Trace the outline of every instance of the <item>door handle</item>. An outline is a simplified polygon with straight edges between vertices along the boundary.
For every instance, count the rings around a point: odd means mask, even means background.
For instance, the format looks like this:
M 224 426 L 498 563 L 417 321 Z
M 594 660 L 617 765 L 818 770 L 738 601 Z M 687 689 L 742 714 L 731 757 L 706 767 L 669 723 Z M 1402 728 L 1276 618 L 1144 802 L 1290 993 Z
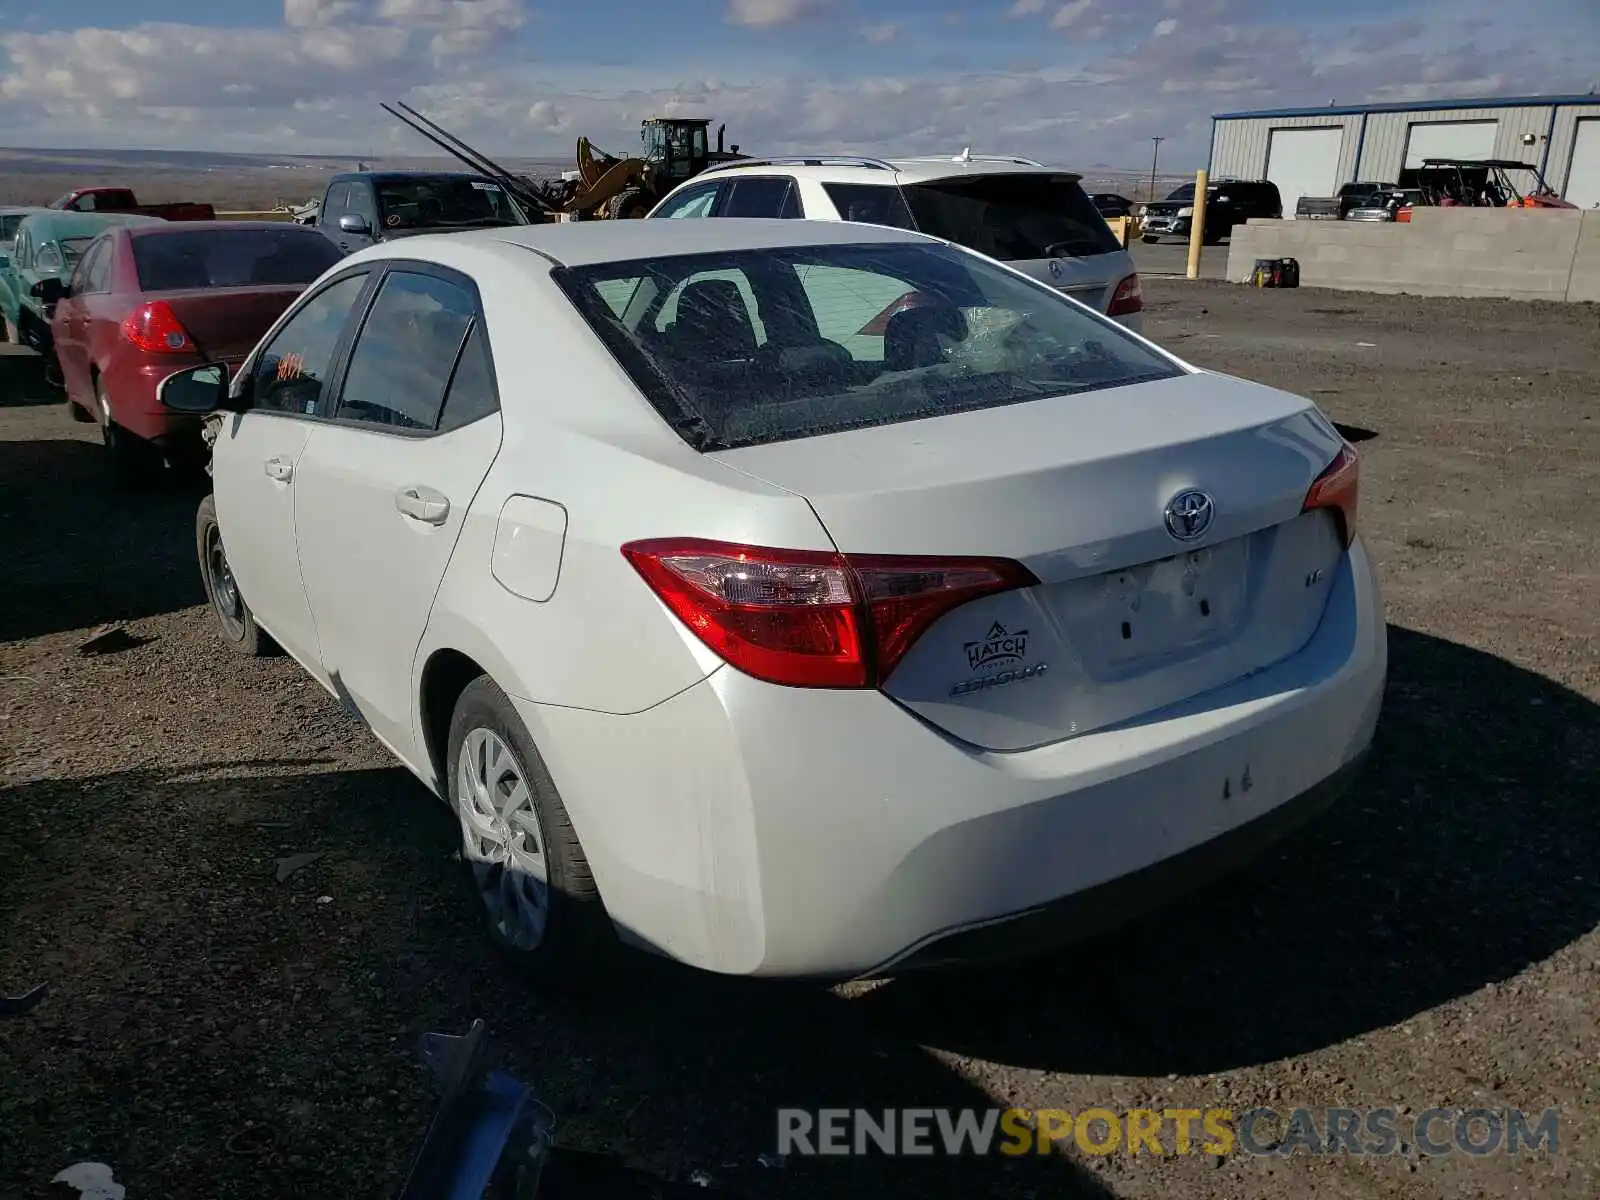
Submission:
M 432 489 L 415 485 L 400 488 L 395 497 L 396 507 L 402 514 L 431 525 L 443 525 L 448 518 L 450 507 L 449 499 L 442 494 Z
M 293 464 L 279 456 L 268 460 L 264 464 L 265 473 L 272 479 L 282 482 L 288 482 L 292 479 L 294 471 Z

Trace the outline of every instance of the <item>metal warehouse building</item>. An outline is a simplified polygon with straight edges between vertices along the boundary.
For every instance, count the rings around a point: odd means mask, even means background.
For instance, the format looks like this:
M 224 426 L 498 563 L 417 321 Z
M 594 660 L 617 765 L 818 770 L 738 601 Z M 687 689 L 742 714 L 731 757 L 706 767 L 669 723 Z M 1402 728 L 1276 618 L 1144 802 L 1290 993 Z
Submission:
M 1292 217 L 1301 195 L 1332 196 L 1343 184 L 1356 181 L 1399 182 L 1402 169 L 1419 167 L 1429 157 L 1514 160 L 1538 165 L 1552 189 L 1583 209 L 1600 205 L 1600 95 L 1579 95 L 1433 101 L 1423 105 L 1384 104 L 1217 114 L 1213 119 L 1210 173 L 1217 178 L 1268 179 L 1278 185 L 1286 217 Z M 1530 186 L 1532 178 L 1515 180 L 1519 186 Z

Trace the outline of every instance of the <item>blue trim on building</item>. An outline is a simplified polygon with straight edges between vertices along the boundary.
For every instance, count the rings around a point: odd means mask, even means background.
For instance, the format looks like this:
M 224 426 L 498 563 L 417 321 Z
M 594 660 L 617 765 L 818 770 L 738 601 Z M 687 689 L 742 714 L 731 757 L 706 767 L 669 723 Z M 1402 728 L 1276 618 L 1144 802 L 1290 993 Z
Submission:
M 1215 121 L 1213 121 L 1206 170 L 1209 177 L 1213 169 L 1214 163 L 1215 146 L 1217 129 Z
M 1362 112 L 1359 126 L 1358 137 L 1352 174 L 1352 181 L 1362 180 L 1362 158 L 1364 150 L 1364 144 L 1367 131 L 1368 113 Z
M 1212 121 L 1246 119 L 1365 115 L 1371 113 L 1435 111 L 1553 106 L 1600 105 L 1600 94 L 1588 94 L 1441 100 L 1420 100 L 1408 103 L 1388 103 L 1364 105 L 1309 107 L 1223 113 L 1213 115 Z

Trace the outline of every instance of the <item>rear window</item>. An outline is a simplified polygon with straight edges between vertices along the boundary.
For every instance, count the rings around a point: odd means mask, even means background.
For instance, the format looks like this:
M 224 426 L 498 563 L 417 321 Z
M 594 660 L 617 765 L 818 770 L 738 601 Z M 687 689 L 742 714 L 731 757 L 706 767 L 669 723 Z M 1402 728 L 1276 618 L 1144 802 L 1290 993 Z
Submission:
M 919 230 L 959 244 L 1004 262 L 1060 257 L 1084 257 L 1117 252 L 1122 249 L 1101 215 L 1078 184 L 1068 177 L 1033 174 L 1004 174 L 904 186 L 903 191 Z
M 341 251 L 328 237 L 315 231 L 287 225 L 283 229 L 191 230 L 146 234 L 132 238 L 133 252 L 140 287 L 144 292 L 201 288 L 310 283 L 341 258 Z
M 1075 394 L 1177 376 L 1183 370 L 1102 317 L 972 254 L 935 244 L 876 244 L 773 249 L 669 257 L 556 270 L 555 279 L 652 404 L 689 444 L 703 451 L 735 448 L 1038 400 L 1061 402 Z

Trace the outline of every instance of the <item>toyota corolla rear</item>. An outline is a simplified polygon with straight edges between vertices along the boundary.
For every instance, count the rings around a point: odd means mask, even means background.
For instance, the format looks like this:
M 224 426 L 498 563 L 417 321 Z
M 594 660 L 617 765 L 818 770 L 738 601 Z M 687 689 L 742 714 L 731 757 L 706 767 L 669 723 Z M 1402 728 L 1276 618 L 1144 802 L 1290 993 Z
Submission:
M 665 493 L 644 536 L 619 547 L 637 586 L 653 593 L 671 636 L 705 658 L 706 679 L 641 712 L 599 721 L 567 709 L 540 720 L 595 753 L 555 752 L 568 779 L 595 796 L 633 790 L 637 828 L 582 834 L 613 917 L 640 940 L 705 967 L 740 974 L 854 976 L 1045 946 L 1092 933 L 1224 870 L 1328 804 L 1360 761 L 1374 734 L 1387 659 L 1377 578 L 1357 533 L 1358 456 L 1314 405 L 1281 391 L 1189 369 L 1113 326 L 960 250 L 920 243 L 654 260 L 655 288 L 686 298 L 695 278 L 747 279 L 761 306 L 766 347 L 719 372 L 715 335 L 684 356 L 666 320 L 618 290 L 628 267 L 568 269 L 562 283 L 663 417 L 726 477 L 728 506 L 755 484 L 789 495 L 817 531 L 804 545 L 772 543 L 751 507 L 750 536 L 736 543 L 687 526 L 662 535 Z M 929 302 L 892 318 L 880 344 L 845 342 L 851 361 L 804 341 L 851 303 L 867 315 L 896 287 Z M 817 321 L 785 319 L 779 296 L 796 275 Z

